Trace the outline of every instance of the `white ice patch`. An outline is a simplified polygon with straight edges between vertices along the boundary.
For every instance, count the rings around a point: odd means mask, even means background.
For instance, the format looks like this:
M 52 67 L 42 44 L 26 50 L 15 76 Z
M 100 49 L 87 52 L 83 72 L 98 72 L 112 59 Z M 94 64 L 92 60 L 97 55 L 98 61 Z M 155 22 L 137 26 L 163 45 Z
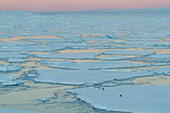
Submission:
M 118 87 L 104 88 L 104 90 L 102 90 L 97 88 L 93 88 L 73 89 L 66 91 L 68 92 L 74 93 L 78 94 L 77 97 L 86 102 L 89 103 L 96 108 L 104 109 L 108 110 L 119 111 L 129 112 L 142 113 L 169 113 L 170 109 L 169 104 L 170 106 L 170 85 L 156 85 L 154 86 L 122 86 Z

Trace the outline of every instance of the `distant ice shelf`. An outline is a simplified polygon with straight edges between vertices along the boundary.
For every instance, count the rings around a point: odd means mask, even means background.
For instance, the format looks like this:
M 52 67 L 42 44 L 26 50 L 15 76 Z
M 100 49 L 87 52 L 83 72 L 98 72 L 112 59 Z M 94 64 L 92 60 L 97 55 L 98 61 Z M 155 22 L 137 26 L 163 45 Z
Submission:
M 151 86 L 133 85 L 131 86 L 126 86 L 112 87 L 104 88 L 104 90 L 102 90 L 98 88 L 92 88 L 72 89 L 66 91 L 69 92 L 77 94 L 77 98 L 79 98 L 84 101 L 92 105 L 93 107 L 107 110 L 111 111 L 135 112 L 133 113 L 169 113 L 170 109 L 169 104 L 170 106 L 170 85 L 159 85 Z

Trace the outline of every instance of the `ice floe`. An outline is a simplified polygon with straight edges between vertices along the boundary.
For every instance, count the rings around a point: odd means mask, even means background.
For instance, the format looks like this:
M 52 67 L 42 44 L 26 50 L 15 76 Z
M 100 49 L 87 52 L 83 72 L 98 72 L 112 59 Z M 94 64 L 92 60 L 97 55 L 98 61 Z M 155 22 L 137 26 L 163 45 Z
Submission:
M 152 58 L 157 61 L 170 62 L 170 53 L 165 53 L 167 54 L 157 54 L 149 56 L 151 58 Z
M 11 58 L 28 58 L 28 54 L 21 52 L 0 52 L 0 59 Z
M 5 72 L 18 71 L 22 69 L 21 66 L 17 65 L 18 64 L 12 65 L 4 65 L 0 64 L 0 72 Z
M 162 75 L 160 74 L 168 76 L 170 75 L 170 67 L 165 67 L 163 68 L 158 68 L 153 70 L 154 73 L 157 74 Z
M 12 63 L 22 63 L 28 61 L 26 59 L 20 58 L 12 58 L 10 57 L 7 62 Z
M 79 63 L 71 62 L 58 64 L 54 64 L 50 65 L 49 63 L 48 67 L 58 68 L 73 69 L 87 69 L 85 70 L 90 69 L 88 70 L 92 69 L 96 70 L 101 69 L 115 69 L 132 68 L 143 67 L 146 65 L 134 63 L 123 61 L 125 62 L 121 61 L 120 62 L 116 61 L 114 62 L 104 61 L 97 61 L 95 62 L 85 62 Z
M 103 109 L 115 111 L 131 112 L 140 113 L 169 113 L 170 109 L 169 104 L 170 106 L 170 89 L 170 85 L 163 85 L 147 86 L 143 86 L 135 85 L 133 86 L 128 86 L 112 87 L 104 88 L 104 90 L 103 90 L 96 88 L 91 88 L 75 89 L 67 90 L 67 92 L 75 93 L 77 94 L 77 98 L 79 98 L 84 101 L 92 105 L 93 107 Z
M 40 54 L 36 55 L 37 57 L 42 58 L 57 59 L 83 59 L 81 60 L 86 59 L 94 59 L 96 55 L 99 55 L 96 53 L 88 52 L 90 53 L 68 53 L 64 54 L 60 53 L 56 54 Z
M 117 50 L 111 50 L 109 51 L 104 51 L 103 54 L 106 55 L 140 55 L 145 56 L 148 55 L 146 56 L 151 55 L 155 54 L 155 52 L 149 51 L 131 51 Z
M 101 57 L 96 59 L 103 60 L 124 60 L 128 58 L 121 56 L 108 56 L 106 57 Z
M 19 78 L 11 75 L 0 75 L 0 86 L 14 86 L 22 84 L 24 84 L 24 82 L 19 80 L 16 80 Z
M 153 76 L 154 74 L 153 72 L 145 71 L 135 71 L 137 72 L 129 71 L 124 71 L 102 70 L 37 70 L 39 74 L 40 75 L 36 78 L 35 79 L 36 82 L 43 82 L 52 83 L 69 84 L 88 84 L 86 83 L 92 84 L 90 83 L 94 84 L 99 83 L 110 80 L 119 79 L 119 80 L 131 78 L 142 77 L 149 76 Z

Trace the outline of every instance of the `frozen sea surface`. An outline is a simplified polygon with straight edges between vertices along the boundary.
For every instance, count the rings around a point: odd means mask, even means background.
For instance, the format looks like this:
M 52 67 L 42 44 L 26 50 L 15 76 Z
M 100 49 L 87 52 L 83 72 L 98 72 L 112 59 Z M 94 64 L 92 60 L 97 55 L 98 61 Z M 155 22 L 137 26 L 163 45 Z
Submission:
M 165 85 L 145 86 L 135 85 L 133 86 L 123 86 L 108 88 L 106 88 L 103 90 L 97 88 L 93 88 L 73 89 L 66 91 L 68 92 L 75 93 L 77 94 L 77 98 L 79 98 L 84 101 L 90 104 L 96 108 L 98 108 L 116 111 L 132 112 L 139 113 L 169 113 L 170 109 L 169 104 L 170 106 L 170 90 L 168 90 L 170 87 L 170 85 Z

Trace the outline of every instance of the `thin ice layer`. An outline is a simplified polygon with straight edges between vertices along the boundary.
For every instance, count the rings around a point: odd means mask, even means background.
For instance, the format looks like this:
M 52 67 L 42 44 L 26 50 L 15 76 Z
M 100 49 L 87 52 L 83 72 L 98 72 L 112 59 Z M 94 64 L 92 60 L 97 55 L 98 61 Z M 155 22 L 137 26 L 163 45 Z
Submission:
M 127 112 L 144 113 L 169 113 L 170 109 L 169 104 L 170 106 L 170 85 L 165 85 L 145 86 L 139 86 L 135 85 L 137 86 L 124 86 L 116 87 L 106 88 L 103 90 L 97 88 L 93 88 L 73 89 L 69 90 L 66 92 L 78 93 L 77 98 L 81 98 L 80 99 L 89 103 L 96 108 L 107 109 L 105 110 L 123 111 Z

